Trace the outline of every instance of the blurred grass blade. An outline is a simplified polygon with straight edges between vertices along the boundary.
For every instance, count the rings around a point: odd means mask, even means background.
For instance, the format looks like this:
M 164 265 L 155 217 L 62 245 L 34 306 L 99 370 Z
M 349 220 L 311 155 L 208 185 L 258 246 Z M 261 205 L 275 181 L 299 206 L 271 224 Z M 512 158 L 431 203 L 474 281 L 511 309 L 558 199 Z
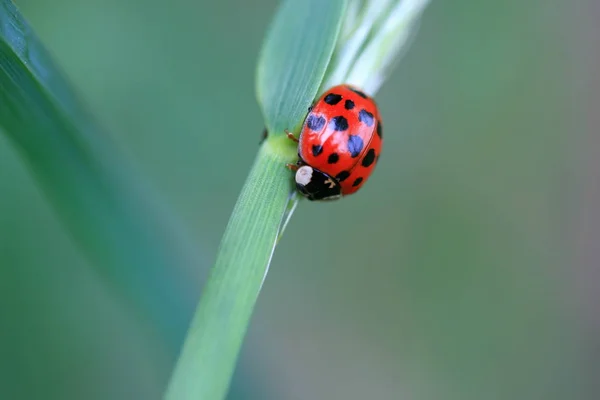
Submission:
M 269 135 L 262 145 L 230 219 L 221 243 L 215 264 L 196 313 L 165 397 L 171 400 L 194 399 L 222 400 L 227 394 L 228 387 L 256 300 L 267 272 L 277 241 L 291 217 L 297 201 L 296 196 L 290 194 L 293 190 L 291 174 L 283 165 L 297 160 L 297 149 L 282 133 L 285 128 L 292 130 L 299 127 L 323 79 L 336 42 L 345 8 L 345 1 L 339 0 L 325 2 L 321 0 L 299 1 L 286 0 L 281 6 L 267 35 L 258 65 L 256 86 L 258 99 L 263 111 Z
M 343 23 L 342 34 L 333 56 L 332 63 L 322 84 L 320 90 L 325 90 L 329 87 L 342 83 L 349 83 L 359 87 L 371 96 L 375 96 L 377 92 L 397 62 L 401 59 L 403 54 L 409 47 L 410 41 L 415 35 L 420 17 L 430 0 L 352 0 L 350 4 L 349 11 Z
M 265 40 L 258 64 L 256 86 L 257 95 L 269 133 L 282 133 L 284 129 L 294 130 L 300 125 L 308 107 L 316 96 L 332 56 L 343 19 L 346 1 L 340 0 L 305 0 L 301 1 L 287 0 L 281 4 Z
M 377 92 L 395 65 L 401 58 L 404 52 L 409 48 L 410 40 L 414 38 L 421 15 L 430 0 L 397 0 L 392 4 L 392 8 L 379 19 L 367 45 L 355 61 L 346 78 L 347 82 L 354 84 L 358 82 L 363 82 L 362 87 L 368 93 L 373 94 Z
M 7 0 L 0 0 L 0 129 L 15 146 L 72 237 L 81 247 L 101 275 L 136 307 L 136 311 L 150 319 L 153 324 L 173 346 L 182 338 L 192 312 L 194 287 L 185 276 L 185 271 L 197 267 L 197 255 L 187 243 L 180 228 L 145 187 L 141 186 L 139 177 L 133 177 L 105 135 L 92 120 L 76 98 L 36 36 L 12 3 Z

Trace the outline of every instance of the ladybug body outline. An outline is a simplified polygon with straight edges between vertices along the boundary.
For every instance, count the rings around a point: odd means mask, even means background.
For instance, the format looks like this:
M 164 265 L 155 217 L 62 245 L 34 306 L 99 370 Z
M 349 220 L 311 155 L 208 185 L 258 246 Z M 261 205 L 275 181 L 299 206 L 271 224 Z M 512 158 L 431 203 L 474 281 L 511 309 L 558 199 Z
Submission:
M 378 107 L 373 99 L 357 88 L 346 84 L 335 86 L 324 92 L 316 102 L 311 106 L 305 119 L 298 139 L 288 132 L 288 137 L 298 142 L 298 151 L 299 161 L 293 166 L 287 166 L 296 171 L 295 177 L 296 187 L 299 192 L 310 200 L 332 200 L 355 193 L 363 186 L 373 171 L 380 155 L 382 144 L 382 125 Z

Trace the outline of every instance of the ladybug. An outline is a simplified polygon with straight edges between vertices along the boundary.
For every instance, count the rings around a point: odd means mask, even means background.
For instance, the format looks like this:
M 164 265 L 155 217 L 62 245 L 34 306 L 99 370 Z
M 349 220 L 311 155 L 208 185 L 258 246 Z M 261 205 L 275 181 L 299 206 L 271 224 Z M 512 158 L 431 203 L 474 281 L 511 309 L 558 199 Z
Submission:
M 310 200 L 333 200 L 356 192 L 363 186 L 373 171 L 380 155 L 382 143 L 382 124 L 377 106 L 373 99 L 355 87 L 348 85 L 338 85 L 327 90 L 315 103 L 305 118 L 299 138 L 286 131 L 289 138 L 297 142 L 299 161 L 295 164 L 287 164 L 288 168 L 295 171 L 295 181 L 297 190 Z

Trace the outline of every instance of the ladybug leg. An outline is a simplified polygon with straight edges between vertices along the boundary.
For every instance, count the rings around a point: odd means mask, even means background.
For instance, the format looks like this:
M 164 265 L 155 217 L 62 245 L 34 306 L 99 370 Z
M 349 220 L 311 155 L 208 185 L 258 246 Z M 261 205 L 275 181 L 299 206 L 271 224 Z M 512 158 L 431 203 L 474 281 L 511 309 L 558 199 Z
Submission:
M 295 135 L 287 130 L 286 128 L 284 131 L 289 139 L 297 143 L 299 142 L 299 139 L 295 137 Z
M 295 163 L 294 164 L 290 163 L 286 163 L 285 166 L 287 168 L 290 170 L 295 172 L 296 171 L 303 165 L 305 165 L 305 163 L 300 159 Z M 300 156 L 298 157 L 300 158 Z

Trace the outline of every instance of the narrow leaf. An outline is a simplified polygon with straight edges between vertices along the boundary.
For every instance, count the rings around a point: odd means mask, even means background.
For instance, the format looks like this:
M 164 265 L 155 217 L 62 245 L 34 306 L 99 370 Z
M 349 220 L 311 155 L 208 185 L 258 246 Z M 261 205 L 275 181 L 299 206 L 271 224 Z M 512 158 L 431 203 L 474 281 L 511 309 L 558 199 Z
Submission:
M 263 112 L 268 133 L 281 133 L 286 129 L 292 131 L 299 127 L 311 103 L 316 96 L 332 55 L 341 26 L 346 5 L 345 0 L 304 0 L 300 1 L 286 0 L 281 5 L 266 38 L 258 64 L 256 86 L 258 100 Z
M 171 400 L 192 399 L 221 399 L 226 396 L 228 387 L 252 312 L 267 272 L 276 243 L 287 224 L 297 204 L 297 197 L 293 195 L 292 176 L 284 165 L 297 159 L 296 147 L 282 134 L 285 129 L 294 130 L 299 126 L 318 90 L 324 76 L 337 40 L 346 4 L 344 0 L 323 1 L 319 0 L 292 1 L 286 0 L 282 4 L 266 37 L 258 65 L 256 87 L 258 100 L 263 111 L 267 128 L 270 134 L 263 144 L 233 212 L 219 249 L 217 259 L 199 305 L 166 394 L 166 398 Z
M 163 338 L 174 347 L 183 335 L 193 302 L 194 287 L 182 272 L 197 267 L 198 259 L 196 252 L 187 244 L 181 228 L 161 206 L 147 188 L 142 186 L 140 177 L 134 175 L 107 138 L 107 134 L 100 129 L 83 107 L 28 24 L 9 0 L 0 0 L 0 129 L 14 145 L 74 240 L 84 251 L 105 282 L 136 306 L 139 313 L 150 319 L 163 334 Z
M 283 165 L 295 157 L 295 153 L 281 147 L 282 142 L 288 140 L 284 135 L 266 140 L 260 151 L 231 216 L 220 246 L 217 259 L 197 310 L 168 389 L 166 400 L 211 399 L 217 400 L 225 398 L 252 312 L 267 272 L 281 225 L 286 223 L 285 216 L 289 208 L 291 185 L 290 173 Z

